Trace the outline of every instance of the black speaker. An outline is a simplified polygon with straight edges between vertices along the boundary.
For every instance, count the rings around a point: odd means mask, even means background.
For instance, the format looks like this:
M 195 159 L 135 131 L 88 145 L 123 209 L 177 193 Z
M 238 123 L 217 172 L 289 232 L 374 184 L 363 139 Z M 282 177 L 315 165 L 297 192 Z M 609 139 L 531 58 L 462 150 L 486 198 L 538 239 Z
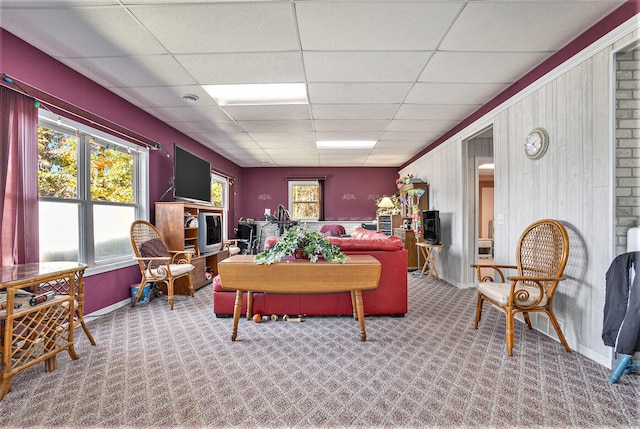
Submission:
M 423 211 L 423 235 L 425 242 L 432 244 L 439 244 L 441 239 L 440 220 L 439 215 L 439 211 L 432 210 L 434 211 Z

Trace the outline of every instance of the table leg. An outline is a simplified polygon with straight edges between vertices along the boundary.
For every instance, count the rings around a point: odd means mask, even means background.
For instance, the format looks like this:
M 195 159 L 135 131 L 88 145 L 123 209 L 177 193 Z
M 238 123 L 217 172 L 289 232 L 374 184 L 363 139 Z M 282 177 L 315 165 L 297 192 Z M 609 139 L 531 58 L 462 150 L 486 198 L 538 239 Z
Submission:
M 248 294 L 247 311 L 246 316 L 247 320 L 251 320 L 253 313 L 252 315 L 253 297 L 253 292 L 249 290 Z
M 433 252 L 430 258 L 430 273 L 433 272 L 433 277 L 437 279 L 438 281 L 442 281 L 437 270 L 436 266 L 440 251 L 440 247 L 436 248 L 435 248 L 431 251 Z
M 420 246 L 420 251 L 424 259 L 424 263 L 419 277 L 422 277 L 425 273 L 429 266 L 429 254 L 428 250 L 424 247 Z
M 353 312 L 353 316 L 355 320 L 358 320 L 358 317 L 356 304 L 355 291 L 351 291 L 350 294 L 351 294 L 352 308 Z
M 362 297 L 362 290 L 357 290 L 353 291 L 355 298 L 356 305 L 357 311 L 357 315 L 360 325 L 361 337 L 361 341 L 366 342 L 366 334 L 364 318 L 364 311 Z
M 237 336 L 238 323 L 240 318 L 242 306 L 242 302 L 243 290 L 237 290 L 234 310 L 233 321 L 233 329 L 231 339 L 233 341 L 235 341 Z

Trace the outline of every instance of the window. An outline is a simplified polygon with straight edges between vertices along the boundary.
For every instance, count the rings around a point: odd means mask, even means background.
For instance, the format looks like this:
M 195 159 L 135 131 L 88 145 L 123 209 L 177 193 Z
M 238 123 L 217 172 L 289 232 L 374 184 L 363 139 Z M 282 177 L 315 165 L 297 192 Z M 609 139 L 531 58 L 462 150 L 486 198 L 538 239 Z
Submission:
M 228 205 L 228 179 L 222 176 L 212 173 L 211 180 L 211 200 L 214 207 L 222 208 L 223 212 L 223 239 L 226 240 L 228 235 L 228 214 L 229 210 Z
M 40 261 L 64 260 L 69 261 L 80 261 L 92 267 L 105 267 L 114 268 L 113 264 L 130 265 L 132 252 L 129 236 L 129 228 L 134 219 L 148 218 L 147 198 L 147 150 L 70 120 L 56 117 L 49 112 L 41 111 L 38 130 L 38 141 L 39 231 Z
M 319 182 L 315 180 L 313 181 L 289 181 L 289 211 L 292 219 L 303 220 L 320 220 L 321 206 L 321 195 Z

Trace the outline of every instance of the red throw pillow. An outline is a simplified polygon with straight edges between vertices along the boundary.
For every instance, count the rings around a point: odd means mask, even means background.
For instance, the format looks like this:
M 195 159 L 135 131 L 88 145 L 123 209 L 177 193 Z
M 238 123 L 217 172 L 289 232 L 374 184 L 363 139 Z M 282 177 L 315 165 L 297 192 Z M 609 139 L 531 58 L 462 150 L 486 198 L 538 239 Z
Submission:
M 140 253 L 142 257 L 168 257 L 172 256 L 160 238 L 154 238 L 143 243 L 140 247 Z M 150 268 L 157 268 L 165 263 L 155 261 L 151 263 Z

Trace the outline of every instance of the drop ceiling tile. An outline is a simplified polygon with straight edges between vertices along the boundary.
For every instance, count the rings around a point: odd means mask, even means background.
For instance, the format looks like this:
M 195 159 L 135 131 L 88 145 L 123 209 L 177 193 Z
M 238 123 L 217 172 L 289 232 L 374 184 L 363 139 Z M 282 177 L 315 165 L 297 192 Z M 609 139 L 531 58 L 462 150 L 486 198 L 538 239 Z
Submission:
M 390 104 L 402 102 L 411 88 L 411 84 L 405 83 L 355 83 L 351 84 L 333 83 L 309 83 L 308 88 L 311 102 L 328 104 L 337 103 L 348 103 L 346 104 L 361 103 L 367 104 L 374 103 Z
M 310 119 L 310 114 L 309 105 L 281 105 L 259 106 L 225 106 L 223 109 L 229 116 L 238 121 L 255 120 L 299 120 Z
M 433 104 L 484 104 L 509 86 L 508 84 L 481 84 L 459 83 L 418 83 L 412 89 L 406 99 L 406 103 Z
M 377 141 L 382 137 L 383 133 L 381 132 L 368 132 L 360 131 L 356 132 L 344 131 L 340 131 L 336 132 L 316 132 L 316 137 L 318 141 L 330 141 L 339 140 L 356 141 L 360 140 Z
M 373 150 L 376 153 L 388 153 L 393 154 L 410 152 L 408 153 L 414 153 L 419 151 L 427 145 L 431 140 L 380 140 L 376 145 Z
M 139 87 L 117 88 L 110 88 L 111 91 L 125 99 L 142 108 L 173 107 L 184 107 L 186 103 L 181 96 L 185 94 L 193 94 L 199 96 L 198 105 L 215 105 L 215 103 L 201 87 L 196 85 L 186 85 L 188 86 L 156 87 Z
M 275 142 L 279 141 L 286 142 L 303 142 L 308 141 L 315 142 L 315 137 L 313 132 L 295 132 L 290 133 L 276 132 L 269 133 L 261 132 L 253 132 L 249 134 L 252 139 L 257 142 L 269 142 L 267 141 Z
M 527 1 L 515 2 L 482 2 L 476 1 L 468 3 L 441 44 L 440 49 L 452 51 L 504 51 L 539 52 L 559 49 L 593 23 L 602 18 L 619 6 L 623 2 L 605 2 L 583 1 L 562 2 L 548 1 L 531 2 Z
M 304 66 L 308 82 L 415 82 L 431 53 L 427 52 L 396 52 L 386 51 L 384 52 L 304 52 Z
M 304 82 L 304 74 L 302 64 L 301 54 L 297 52 L 266 52 L 249 53 L 192 54 L 176 55 L 177 60 L 201 85 L 218 84 L 278 83 L 299 83 Z
M 196 132 L 191 134 L 193 138 L 199 141 L 214 142 L 218 142 L 223 143 L 225 142 L 232 143 L 239 146 L 244 144 L 251 145 L 255 145 L 255 143 L 248 134 L 244 133 L 228 133 L 219 132 L 215 133 L 209 132 Z
M 332 131 L 336 132 L 349 131 L 381 132 L 385 130 L 389 122 L 388 120 L 314 120 L 314 129 L 319 132 Z
M 281 121 L 273 120 L 266 120 L 264 121 L 239 121 L 238 123 L 245 131 L 250 133 L 255 132 L 293 132 L 295 133 L 307 131 L 312 131 L 311 120 L 290 120 L 292 121 L 285 120 Z
M 399 109 L 394 119 L 439 119 L 462 120 L 479 108 L 483 104 L 403 104 Z
M 165 49 L 120 6 L 98 6 L 96 7 L 58 8 L 43 8 L 3 9 L 0 15 L 0 25 L 18 37 L 57 58 L 72 57 L 96 57 L 107 56 L 112 57 L 142 54 L 165 54 Z
M 408 140 L 427 141 L 435 138 L 441 135 L 441 132 L 431 131 L 414 131 L 410 132 L 400 131 L 386 131 L 381 138 L 381 140 Z
M 167 54 L 158 55 L 119 57 L 81 58 L 71 58 L 62 60 L 65 64 L 89 78 L 107 88 L 120 87 L 132 87 L 180 85 L 189 85 L 196 84 L 195 80 L 187 73 L 173 57 Z
M 293 17 L 292 4 L 286 3 L 238 2 L 236 3 L 226 3 L 159 5 L 133 5 L 128 8 L 140 21 L 171 53 L 178 54 L 225 52 L 245 52 L 290 51 L 299 49 Z
M 451 22 L 462 6 L 459 2 L 439 3 L 361 3 L 297 2 L 296 7 L 302 50 L 433 50 L 438 44 Z
M 373 120 L 380 119 L 391 119 L 398 110 L 401 104 L 316 104 L 312 104 L 311 107 L 314 119 L 369 119 Z
M 440 132 L 440 133 L 445 132 L 452 128 L 457 122 L 456 120 L 392 120 L 386 130 L 390 132 L 403 131 L 414 131 L 419 132 L 423 131 Z
M 203 121 L 207 120 L 214 121 L 224 121 L 229 120 L 229 117 L 223 110 L 216 106 L 201 106 L 198 104 L 190 104 L 185 102 L 183 107 L 150 107 L 143 109 L 152 115 L 164 121 Z
M 184 132 L 199 132 L 222 133 L 240 133 L 244 130 L 239 125 L 231 121 L 226 121 L 214 122 L 210 121 L 202 122 L 195 121 L 191 122 L 184 121 L 180 122 L 169 122 L 169 125 Z
M 531 53 L 461 52 L 437 52 L 419 77 L 419 82 L 452 82 L 475 83 L 513 83 L 544 60 L 549 54 L 548 52 L 540 53 Z M 495 66 L 500 63 L 500 67 Z
M 258 146 L 266 150 L 267 149 L 296 150 L 294 151 L 316 151 L 317 149 L 315 142 L 309 141 L 298 141 L 294 142 L 288 141 L 263 141 L 258 142 Z

